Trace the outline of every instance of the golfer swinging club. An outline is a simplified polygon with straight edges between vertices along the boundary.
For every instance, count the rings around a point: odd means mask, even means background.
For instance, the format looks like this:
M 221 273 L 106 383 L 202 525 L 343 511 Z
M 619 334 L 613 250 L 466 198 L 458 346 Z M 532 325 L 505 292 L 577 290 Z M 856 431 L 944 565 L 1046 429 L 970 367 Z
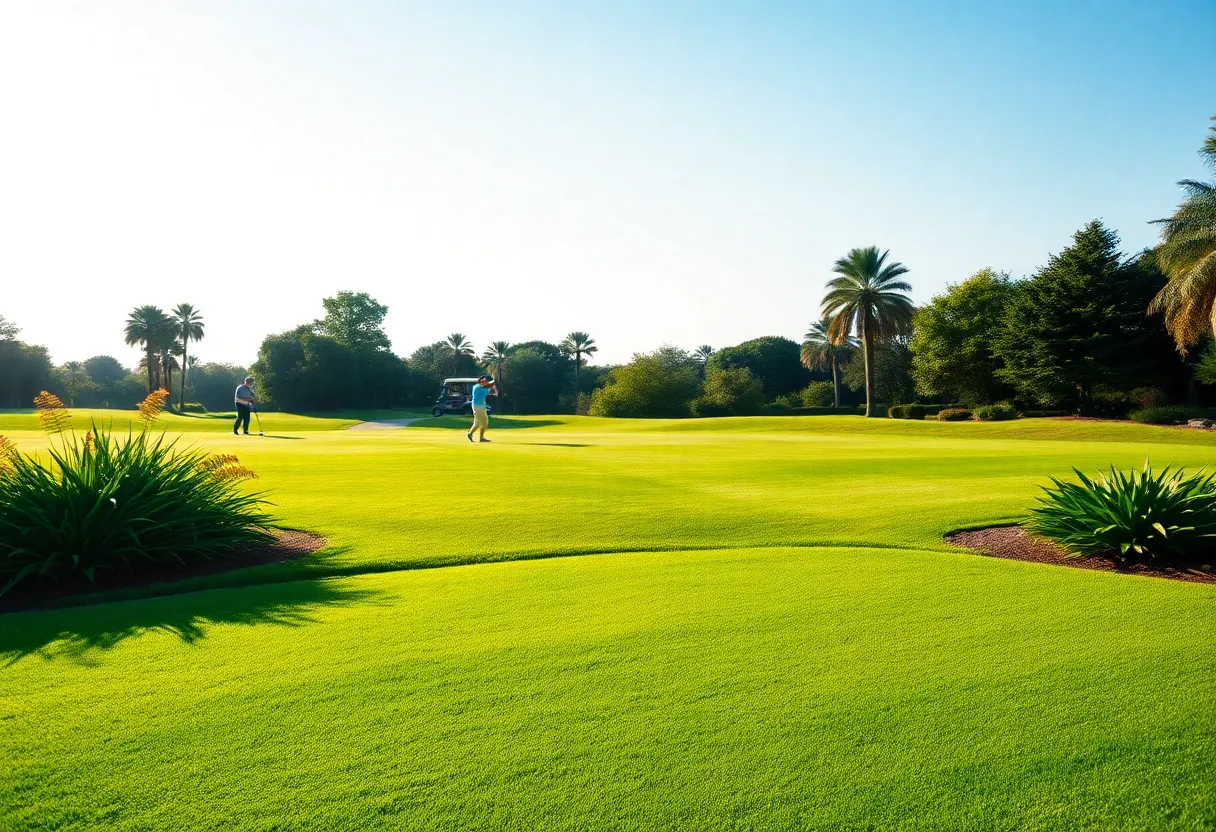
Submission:
M 498 392 L 493 377 L 483 373 L 478 379 L 476 384 L 472 389 L 472 402 L 473 424 L 466 436 L 470 442 L 474 442 L 473 435 L 475 431 L 480 431 L 479 441 L 483 443 L 491 442 L 484 437 L 488 424 L 488 413 L 486 405 L 486 398 L 491 392 L 497 396 Z
M 256 402 L 256 398 L 252 389 L 253 377 L 246 377 L 241 385 L 236 388 L 235 399 L 236 417 L 233 428 L 234 435 L 239 435 L 238 431 L 243 427 L 244 435 L 249 435 L 250 418 L 253 406 Z

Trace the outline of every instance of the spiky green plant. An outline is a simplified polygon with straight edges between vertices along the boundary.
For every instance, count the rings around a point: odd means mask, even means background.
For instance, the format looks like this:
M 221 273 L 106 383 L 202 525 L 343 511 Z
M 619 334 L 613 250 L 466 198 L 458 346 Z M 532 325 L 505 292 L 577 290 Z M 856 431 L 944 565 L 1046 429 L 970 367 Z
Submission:
M 1053 487 L 1046 487 L 1037 507 L 1032 510 L 1028 530 L 1055 541 L 1076 556 L 1098 555 L 1123 563 L 1189 562 L 1216 547 L 1216 474 L 1196 473 L 1188 476 L 1183 469 L 1154 471 L 1147 461 L 1141 471 L 1121 472 L 1113 468 L 1092 480 L 1074 468 L 1080 482 L 1065 482 L 1052 477 Z
M 263 494 L 243 492 L 236 482 L 255 476 L 232 456 L 214 456 L 198 450 L 176 448 L 177 442 L 147 431 L 120 439 L 95 426 L 83 439 L 68 433 L 49 450 L 49 462 L 17 451 L 11 444 L 0 443 L 0 595 L 21 581 L 37 577 L 60 579 L 79 573 L 92 582 L 104 570 L 124 570 L 134 573 L 150 566 L 213 557 L 239 544 L 267 542 L 272 518 L 263 511 Z

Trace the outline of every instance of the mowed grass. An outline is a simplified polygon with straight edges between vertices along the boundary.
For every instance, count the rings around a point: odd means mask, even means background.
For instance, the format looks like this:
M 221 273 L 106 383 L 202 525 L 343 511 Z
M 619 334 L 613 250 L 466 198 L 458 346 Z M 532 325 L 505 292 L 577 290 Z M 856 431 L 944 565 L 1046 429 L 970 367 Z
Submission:
M 1114 464 L 1213 464 L 1216 446 L 1206 434 L 1149 428 L 1122 439 L 1104 425 L 1079 422 L 1010 425 L 912 425 L 844 417 L 655 423 L 578 419 L 517 419 L 489 445 L 472 447 L 447 419 L 387 432 L 310 432 L 295 441 L 205 435 L 186 438 L 240 456 L 260 473 L 286 523 L 325 532 L 332 545 L 309 561 L 202 579 L 190 586 L 249 585 L 0 618 L 0 828 L 33 829 L 1171 829 L 1216 829 L 1216 678 L 1216 587 L 987 559 L 944 547 L 945 530 L 1020 517 L 1048 475 Z M 39 447 L 38 434 L 18 433 L 23 448 Z
M 412 418 L 420 417 L 427 414 L 414 410 L 386 411 L 342 411 L 335 414 L 306 415 L 269 412 L 257 414 L 266 433 L 289 433 L 303 431 L 341 430 L 366 420 Z M 178 414 L 166 411 L 156 421 L 156 429 L 164 431 L 190 433 L 201 432 L 231 433 L 236 413 Z M 94 423 L 121 431 L 139 430 L 143 427 L 136 410 L 94 409 L 70 409 L 73 426 L 80 430 L 86 430 Z M 31 410 L 0 410 L 0 433 L 20 431 L 37 431 L 39 427 L 37 413 Z M 251 420 L 251 430 L 257 431 L 259 422 Z

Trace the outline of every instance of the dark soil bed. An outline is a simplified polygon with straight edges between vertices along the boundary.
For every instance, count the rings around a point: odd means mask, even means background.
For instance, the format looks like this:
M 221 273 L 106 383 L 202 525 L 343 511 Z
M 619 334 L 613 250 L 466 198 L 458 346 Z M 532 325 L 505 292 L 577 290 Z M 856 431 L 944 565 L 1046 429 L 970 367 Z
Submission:
M 285 529 L 274 530 L 277 540 L 268 544 L 237 547 L 221 556 L 211 559 L 202 559 L 186 564 L 168 565 L 134 574 L 117 571 L 99 573 L 96 582 L 90 582 L 81 575 L 64 581 L 48 582 L 26 581 L 0 596 L 0 613 L 41 609 L 50 606 L 52 601 L 71 597 L 82 603 L 88 603 L 88 596 L 123 589 L 168 583 L 250 567 L 296 560 L 317 551 L 327 544 L 326 538 L 306 531 Z
M 948 543 L 973 550 L 987 556 L 1064 566 L 1204 583 L 1216 583 L 1216 573 L 1172 568 L 1154 568 L 1142 565 L 1120 566 L 1107 559 L 1093 556 L 1075 557 L 1050 540 L 1030 535 L 1020 526 L 1000 526 L 976 530 L 955 532 L 945 536 Z

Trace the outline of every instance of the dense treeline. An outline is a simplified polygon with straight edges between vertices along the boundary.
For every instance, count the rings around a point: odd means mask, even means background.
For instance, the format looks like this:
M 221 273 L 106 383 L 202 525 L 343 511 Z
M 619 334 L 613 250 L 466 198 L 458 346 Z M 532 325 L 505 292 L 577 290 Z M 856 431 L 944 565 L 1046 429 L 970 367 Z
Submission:
M 909 298 L 908 268 L 875 247 L 853 249 L 835 263 L 821 312 L 801 343 L 774 335 L 719 349 L 663 347 L 616 368 L 589 364 L 598 349 L 587 333 L 573 332 L 560 343 L 494 341 L 479 355 L 462 333 L 398 357 L 382 327 L 388 309 L 364 293 L 344 292 L 323 301 L 324 318 L 264 339 L 254 366 L 262 406 L 296 411 L 430 405 L 446 377 L 469 377 L 488 369 L 499 381 L 498 413 L 588 413 L 601 416 L 668 417 L 727 415 L 865 406 L 867 415 L 883 415 L 887 407 L 928 403 L 1115 416 L 1168 404 L 1200 404 L 1216 381 L 1213 304 L 1216 299 L 1216 186 L 1184 179 L 1185 200 L 1163 226 L 1160 246 L 1131 256 L 1120 251 L 1118 237 L 1099 220 L 1091 221 L 1035 273 L 1023 279 L 986 268 L 916 309 Z M 125 338 L 146 353 L 137 374 L 107 355 L 53 367 L 45 348 L 19 342 L 17 327 L 0 317 L 0 406 L 24 407 L 44 388 L 77 406 L 132 407 L 150 388 L 172 388 L 173 372 L 180 370 L 178 401 L 197 401 L 208 409 L 226 409 L 245 368 L 195 362 L 188 346 L 204 337 L 203 317 L 187 303 L 167 314 L 152 306 L 136 308 L 126 322 Z M 1215 126 L 1199 152 L 1216 169 Z
M 16 409 L 30 407 L 34 397 L 43 391 L 52 392 L 71 407 L 132 409 L 148 394 L 146 368 L 126 368 L 113 356 L 99 355 L 83 361 L 69 361 L 57 366 L 52 364 L 45 347 L 26 344 L 19 340 L 19 329 L 0 316 L 0 408 Z M 202 363 L 190 366 L 190 375 L 185 390 L 186 400 L 208 411 L 231 411 L 235 387 L 246 374 L 245 368 L 221 363 Z

